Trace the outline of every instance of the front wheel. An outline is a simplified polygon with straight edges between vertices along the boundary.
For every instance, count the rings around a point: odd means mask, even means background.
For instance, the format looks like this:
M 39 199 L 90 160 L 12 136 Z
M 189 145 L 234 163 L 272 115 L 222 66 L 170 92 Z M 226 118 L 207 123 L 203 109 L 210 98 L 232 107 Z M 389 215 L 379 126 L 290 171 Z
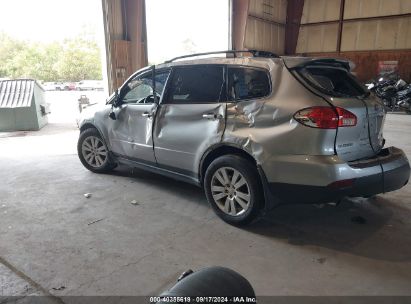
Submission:
M 81 133 L 78 142 L 77 149 L 79 158 L 83 165 L 89 170 L 96 173 L 101 173 L 110 171 L 115 168 L 116 165 L 111 158 L 110 154 L 106 145 L 97 130 L 93 128 L 89 128 L 91 129 L 87 129 Z
M 247 160 L 237 155 L 227 155 L 218 158 L 212 162 L 206 171 L 204 182 L 204 186 L 207 198 L 213 209 L 218 216 L 229 224 L 236 225 L 246 225 L 255 219 L 258 215 L 263 198 L 259 175 L 254 164 Z

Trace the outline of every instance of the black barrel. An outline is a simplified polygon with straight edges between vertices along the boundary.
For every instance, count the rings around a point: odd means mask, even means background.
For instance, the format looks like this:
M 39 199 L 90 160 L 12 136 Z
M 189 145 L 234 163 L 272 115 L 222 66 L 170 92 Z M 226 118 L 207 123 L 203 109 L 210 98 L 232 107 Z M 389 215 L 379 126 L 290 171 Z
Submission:
M 250 283 L 240 274 L 230 269 L 222 267 L 210 267 L 195 271 L 197 272 L 188 271 L 183 274 L 175 285 L 167 291 L 161 294 L 160 297 L 166 297 L 168 298 L 157 303 L 165 303 L 171 299 L 177 297 L 188 297 L 192 298 L 203 297 L 226 297 L 230 299 L 237 297 L 255 299 L 255 293 Z M 206 301 L 202 303 L 208 303 L 207 299 L 201 299 Z M 212 303 L 214 300 L 210 300 Z

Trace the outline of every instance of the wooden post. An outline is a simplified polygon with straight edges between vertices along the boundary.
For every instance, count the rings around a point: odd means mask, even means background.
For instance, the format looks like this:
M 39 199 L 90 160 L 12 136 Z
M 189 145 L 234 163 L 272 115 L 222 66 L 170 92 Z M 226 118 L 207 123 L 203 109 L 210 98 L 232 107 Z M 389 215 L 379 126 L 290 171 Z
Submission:
M 339 25 L 338 30 L 337 43 L 337 47 L 336 51 L 340 54 L 341 50 L 342 34 L 344 21 L 345 1 L 346 0 L 341 0 L 340 7 Z

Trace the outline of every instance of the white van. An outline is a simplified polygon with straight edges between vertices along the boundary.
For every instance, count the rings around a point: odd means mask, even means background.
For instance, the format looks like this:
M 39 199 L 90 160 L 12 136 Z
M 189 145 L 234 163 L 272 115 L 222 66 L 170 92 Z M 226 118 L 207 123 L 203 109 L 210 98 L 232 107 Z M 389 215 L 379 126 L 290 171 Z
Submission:
M 77 83 L 76 89 L 80 91 L 93 90 L 104 90 L 103 82 L 99 80 L 83 80 Z

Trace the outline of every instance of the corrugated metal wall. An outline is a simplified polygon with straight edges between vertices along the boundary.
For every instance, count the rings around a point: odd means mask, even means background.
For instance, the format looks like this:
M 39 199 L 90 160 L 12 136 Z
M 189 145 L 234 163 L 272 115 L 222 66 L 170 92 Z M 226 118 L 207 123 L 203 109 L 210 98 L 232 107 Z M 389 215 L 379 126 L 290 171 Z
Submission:
M 236 46 L 238 48 L 256 49 L 273 52 L 280 54 L 284 54 L 285 44 L 285 26 L 286 20 L 287 0 L 248 0 L 248 11 L 245 24 L 245 28 L 243 44 L 240 48 L 238 42 Z
M 318 52 L 329 52 L 336 51 L 338 31 L 338 24 L 330 24 L 326 25 L 320 25 L 304 26 L 300 27 L 299 36 L 297 46 L 297 53 Z
M 306 24 L 308 23 L 319 22 L 337 20 L 339 19 L 340 9 L 340 0 L 305 0 L 304 4 L 303 13 L 301 20 L 301 24 Z
M 377 19 L 357 21 L 345 22 L 342 33 L 342 38 L 341 51 L 383 50 L 407 49 L 411 49 L 411 17 L 402 17 L 398 16 L 397 18 L 387 19 Z M 411 13 L 411 0 L 345 0 L 344 17 L 345 20 L 350 19 L 400 15 Z
M 285 24 L 286 20 L 286 14 L 287 0 L 251 0 L 249 4 L 249 15 L 259 17 L 267 21 L 272 21 L 280 23 Z
M 411 47 L 411 17 L 407 17 L 401 18 L 380 20 L 358 21 L 344 23 L 342 34 L 342 38 L 341 51 L 381 50 L 410 49 Z
M 344 0 L 305 0 L 296 53 L 303 53 L 345 51 L 384 50 L 411 49 L 411 16 L 404 15 L 411 13 L 411 0 Z M 341 40 L 340 49 L 338 49 L 338 45 L 341 10 L 343 10 L 341 27 Z
M 321 52 L 331 52 L 337 50 L 338 23 L 315 24 L 321 22 L 338 21 L 340 16 L 340 7 L 341 5 L 340 0 L 305 0 L 304 5 L 296 52 L 298 53 Z
M 411 81 L 411 0 L 305 0 L 297 44 L 296 53 L 312 56 L 339 57 L 346 58 L 353 61 L 358 66 L 355 70 L 360 80 L 365 81 L 376 76 L 379 62 L 384 61 L 398 60 L 400 76 L 407 81 Z
M 356 73 L 360 80 L 364 82 L 375 77 L 378 73 L 378 65 L 380 61 L 399 61 L 399 73 L 402 78 L 407 81 L 411 81 L 411 51 L 405 50 L 404 51 L 400 50 L 401 51 L 366 51 L 344 52 L 338 53 L 340 54 L 334 52 L 330 53 L 310 53 L 309 56 L 320 57 L 338 57 L 350 60 L 356 64 L 356 67 L 354 71 Z
M 244 47 L 248 49 L 255 49 L 259 50 L 270 51 L 279 54 L 284 54 L 284 43 L 285 31 L 284 26 L 280 26 L 262 21 L 258 19 L 248 18 L 247 23 L 245 36 Z
M 411 13 L 411 0 L 346 0 L 345 3 L 344 15 L 344 19 L 348 19 L 370 17 L 384 16 Z

